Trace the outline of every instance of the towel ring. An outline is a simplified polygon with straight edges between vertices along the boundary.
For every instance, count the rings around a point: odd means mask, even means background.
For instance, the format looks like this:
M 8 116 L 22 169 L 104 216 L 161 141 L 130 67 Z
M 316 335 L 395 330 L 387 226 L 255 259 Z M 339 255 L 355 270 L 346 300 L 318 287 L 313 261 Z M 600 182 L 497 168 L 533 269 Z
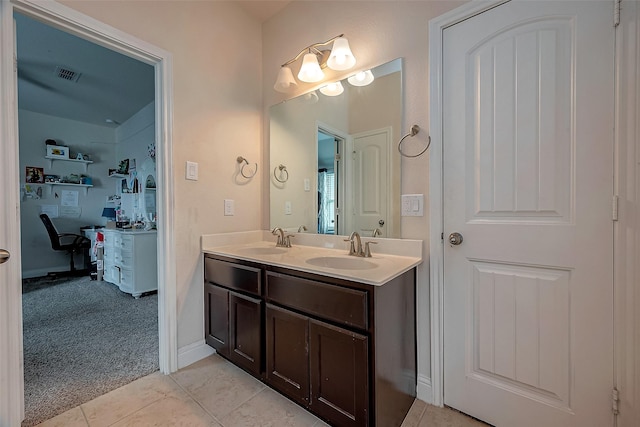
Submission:
M 248 179 L 254 177 L 257 172 L 258 168 L 258 166 L 256 162 L 255 165 L 255 170 L 251 173 L 247 175 L 244 171 L 245 167 L 246 167 L 250 164 L 249 163 L 246 159 L 241 156 L 237 156 L 237 161 L 239 164 L 246 163 L 241 166 L 241 168 L 240 172 L 242 176 Z
M 431 142 L 431 138 L 432 137 L 428 136 L 428 141 L 427 145 L 420 153 L 413 155 L 409 155 L 402 152 L 401 145 L 404 140 L 409 136 L 413 137 L 419 133 L 420 129 L 418 125 L 413 125 L 410 132 L 401 138 L 398 144 L 398 150 L 402 156 L 406 157 L 411 158 L 419 157 L 427 151 L 430 146 Z
M 274 177 L 278 182 L 283 183 L 287 182 L 289 178 L 289 174 L 286 168 L 287 167 L 281 164 L 275 168 L 274 169 L 273 173 Z M 283 171 L 286 175 L 286 176 L 283 180 L 279 179 L 277 174 L 276 173 L 276 172 L 279 168 L 280 174 L 281 176 Z

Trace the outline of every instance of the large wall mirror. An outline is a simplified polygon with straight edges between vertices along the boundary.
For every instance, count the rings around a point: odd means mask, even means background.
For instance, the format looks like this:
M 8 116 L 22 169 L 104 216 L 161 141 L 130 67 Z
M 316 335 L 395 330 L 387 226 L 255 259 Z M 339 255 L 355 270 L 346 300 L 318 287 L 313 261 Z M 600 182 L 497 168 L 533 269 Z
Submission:
M 336 96 L 325 96 L 320 90 L 314 91 L 270 107 L 270 225 L 292 231 L 304 230 L 313 233 L 348 235 L 351 231 L 357 231 L 363 236 L 400 237 L 400 157 L 397 147 L 403 117 L 402 60 L 397 59 L 371 70 L 375 80 L 366 86 L 354 86 L 346 80 L 340 82 L 345 91 Z

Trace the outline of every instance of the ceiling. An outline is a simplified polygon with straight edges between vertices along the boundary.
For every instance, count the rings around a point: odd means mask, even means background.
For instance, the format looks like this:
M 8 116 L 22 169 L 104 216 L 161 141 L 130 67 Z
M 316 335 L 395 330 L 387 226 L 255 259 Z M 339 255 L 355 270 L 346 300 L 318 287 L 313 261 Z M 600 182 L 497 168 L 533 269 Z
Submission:
M 18 106 L 22 109 L 97 125 L 117 127 L 154 99 L 154 70 L 151 66 L 19 14 L 16 14 L 18 73 Z M 251 1 L 235 0 L 243 10 L 260 22 L 266 21 L 290 2 L 282 0 Z
M 152 66 L 133 59 L 16 13 L 18 73 L 18 108 L 55 116 L 103 126 L 114 126 L 125 121 L 154 99 L 154 70 Z M 115 123 L 106 123 L 110 119 Z

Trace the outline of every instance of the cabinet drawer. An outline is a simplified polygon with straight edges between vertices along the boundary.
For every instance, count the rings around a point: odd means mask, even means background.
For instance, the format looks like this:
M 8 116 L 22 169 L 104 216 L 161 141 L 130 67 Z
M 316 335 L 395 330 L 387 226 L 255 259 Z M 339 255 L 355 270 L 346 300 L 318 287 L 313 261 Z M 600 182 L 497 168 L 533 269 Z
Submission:
M 349 325 L 368 330 L 368 296 L 366 291 L 362 291 L 272 272 L 267 272 L 266 287 L 266 295 L 268 300 L 286 306 L 300 310 L 318 317 L 334 321 L 342 324 Z
M 133 248 L 134 240 L 134 236 L 130 235 L 122 235 L 120 241 L 120 247 L 124 250 L 130 250 Z
M 217 284 L 221 286 L 256 295 L 261 295 L 261 270 L 258 268 L 234 264 L 227 262 L 205 257 L 205 281 Z
M 134 258 L 132 252 L 122 250 L 124 251 L 120 251 L 117 258 L 119 262 L 121 267 L 126 268 L 133 268 L 134 266 Z

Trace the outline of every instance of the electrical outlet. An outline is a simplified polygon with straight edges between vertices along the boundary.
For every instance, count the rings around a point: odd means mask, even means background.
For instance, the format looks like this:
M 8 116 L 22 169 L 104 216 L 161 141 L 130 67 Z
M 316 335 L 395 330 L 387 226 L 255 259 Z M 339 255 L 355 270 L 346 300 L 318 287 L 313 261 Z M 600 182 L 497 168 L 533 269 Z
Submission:
M 230 199 L 225 199 L 224 202 L 224 215 L 227 216 L 233 216 L 234 214 L 234 200 Z
M 310 190 L 310 180 L 309 178 L 305 178 L 304 181 L 304 190 L 305 192 L 309 192 Z
M 286 201 L 285 204 L 285 215 L 291 215 L 292 213 L 292 205 L 290 201 Z

